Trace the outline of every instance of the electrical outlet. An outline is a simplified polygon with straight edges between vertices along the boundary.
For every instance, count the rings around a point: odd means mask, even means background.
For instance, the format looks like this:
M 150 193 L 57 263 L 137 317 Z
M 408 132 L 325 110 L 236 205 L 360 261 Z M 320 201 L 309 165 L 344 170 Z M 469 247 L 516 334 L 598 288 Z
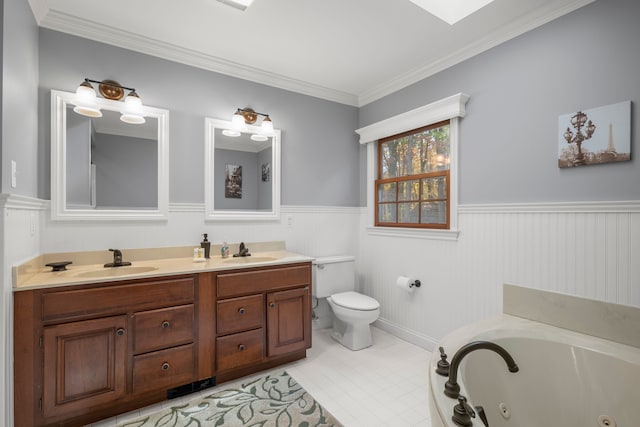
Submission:
M 287 215 L 287 226 L 288 228 L 292 228 L 294 224 L 294 219 L 292 215 Z

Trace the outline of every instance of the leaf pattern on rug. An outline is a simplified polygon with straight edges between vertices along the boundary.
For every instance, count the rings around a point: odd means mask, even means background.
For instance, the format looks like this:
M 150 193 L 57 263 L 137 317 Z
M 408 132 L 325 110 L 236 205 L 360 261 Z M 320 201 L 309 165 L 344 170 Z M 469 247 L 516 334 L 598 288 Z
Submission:
M 119 427 L 193 427 L 197 426 L 252 427 L 343 427 L 336 419 L 319 404 L 286 372 L 270 375 L 241 384 L 238 388 L 222 390 L 188 403 L 174 406 L 145 417 L 119 425 Z

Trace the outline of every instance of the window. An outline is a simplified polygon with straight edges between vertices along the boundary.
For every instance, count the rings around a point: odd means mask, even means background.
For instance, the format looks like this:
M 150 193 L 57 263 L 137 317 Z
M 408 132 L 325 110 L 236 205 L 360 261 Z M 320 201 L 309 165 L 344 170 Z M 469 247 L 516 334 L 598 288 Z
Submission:
M 458 184 L 458 151 L 460 118 L 466 116 L 466 104 L 470 97 L 463 93 L 453 95 L 362 127 L 356 130 L 360 137 L 360 144 L 366 145 L 366 192 L 367 208 L 366 231 L 368 235 L 390 237 L 430 239 L 454 241 L 459 237 L 457 210 Z M 391 173 L 394 167 L 395 176 L 388 176 L 383 173 L 381 163 L 384 153 L 385 142 L 422 132 L 437 133 L 433 130 L 444 126 L 448 128 L 448 148 L 430 159 L 427 156 L 426 162 L 439 163 L 438 155 L 442 154 L 446 169 L 441 166 L 422 169 L 420 154 L 410 165 L 412 175 L 406 175 L 398 172 L 399 167 L 408 168 L 407 163 L 401 164 L 389 162 L 387 172 Z M 380 184 L 392 184 L 388 187 L 383 187 L 378 192 Z M 410 142 L 406 144 L 407 149 L 412 146 Z M 405 182 L 416 181 L 412 185 Z M 416 162 L 420 167 L 414 166 Z
M 378 174 L 375 183 L 375 226 L 419 228 L 449 229 L 450 223 L 449 219 L 450 181 L 449 169 L 450 159 L 450 122 L 448 120 L 378 140 Z

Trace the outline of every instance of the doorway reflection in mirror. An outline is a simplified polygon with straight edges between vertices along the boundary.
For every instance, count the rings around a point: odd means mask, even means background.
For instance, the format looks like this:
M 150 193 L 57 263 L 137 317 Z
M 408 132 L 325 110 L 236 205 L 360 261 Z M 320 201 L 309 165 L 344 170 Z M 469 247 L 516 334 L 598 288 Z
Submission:
M 102 209 L 106 210 L 127 208 L 142 209 L 156 209 L 158 205 L 158 154 L 157 119 L 150 117 L 145 125 L 137 126 L 121 122 L 118 112 L 105 110 L 100 118 L 92 118 L 67 113 L 66 188 L 67 209 Z

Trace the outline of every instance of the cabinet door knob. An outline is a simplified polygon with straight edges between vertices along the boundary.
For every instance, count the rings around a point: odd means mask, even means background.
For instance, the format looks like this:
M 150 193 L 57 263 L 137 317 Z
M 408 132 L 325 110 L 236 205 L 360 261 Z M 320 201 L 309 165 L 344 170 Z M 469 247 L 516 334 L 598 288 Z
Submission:
M 272 302 L 269 304 L 270 308 L 275 308 L 275 304 L 276 303 Z
M 243 315 L 244 313 L 245 315 L 245 308 L 241 308 L 238 310 L 239 314 Z
M 238 348 L 240 351 L 244 351 L 246 348 L 246 346 L 242 344 L 241 343 L 238 347 Z
M 170 367 L 169 363 L 168 362 L 164 362 L 161 367 L 164 371 L 168 370 Z
M 119 328 L 118 330 L 117 328 L 116 334 L 119 336 L 123 336 L 125 332 L 124 328 Z
M 170 326 L 170 322 L 165 320 L 165 321 L 162 322 L 162 328 L 165 329 L 169 327 Z

